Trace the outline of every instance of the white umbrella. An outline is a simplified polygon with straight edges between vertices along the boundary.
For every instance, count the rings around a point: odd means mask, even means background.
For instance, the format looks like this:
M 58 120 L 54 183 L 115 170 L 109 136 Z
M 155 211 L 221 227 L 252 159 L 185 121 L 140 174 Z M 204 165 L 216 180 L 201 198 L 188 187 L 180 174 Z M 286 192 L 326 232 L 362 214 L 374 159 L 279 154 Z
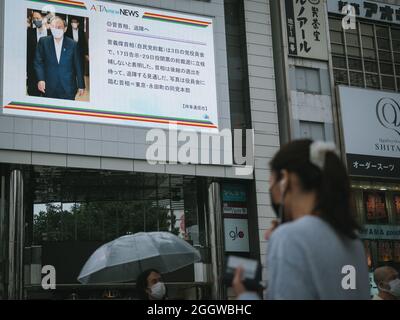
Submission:
M 192 264 L 201 260 L 198 250 L 183 240 L 171 233 L 167 232 L 142 232 L 131 235 L 123 236 L 103 245 L 94 252 L 85 264 L 78 277 L 78 281 L 85 284 L 92 283 L 124 282 L 135 280 L 140 273 L 147 269 L 155 269 L 162 273 L 168 273 Z

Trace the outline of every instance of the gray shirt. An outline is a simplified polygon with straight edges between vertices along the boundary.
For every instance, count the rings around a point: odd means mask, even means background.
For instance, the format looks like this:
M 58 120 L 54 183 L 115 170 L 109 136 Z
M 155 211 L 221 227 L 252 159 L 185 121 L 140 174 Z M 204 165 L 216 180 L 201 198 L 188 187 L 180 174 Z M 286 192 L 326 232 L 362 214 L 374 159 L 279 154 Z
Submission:
M 266 299 L 338 299 L 342 300 L 355 299 L 370 299 L 368 270 L 365 252 L 362 242 L 358 239 L 354 240 L 339 236 L 330 225 L 320 218 L 313 216 L 306 216 L 291 222 L 286 223 L 278 227 L 271 236 L 267 257 L 267 263 L 268 287 L 266 293 Z M 341 282 L 348 283 L 349 271 L 342 273 L 343 267 L 348 265 L 353 266 L 355 270 L 355 289 L 344 289 Z M 240 299 L 250 299 L 252 295 L 244 294 Z

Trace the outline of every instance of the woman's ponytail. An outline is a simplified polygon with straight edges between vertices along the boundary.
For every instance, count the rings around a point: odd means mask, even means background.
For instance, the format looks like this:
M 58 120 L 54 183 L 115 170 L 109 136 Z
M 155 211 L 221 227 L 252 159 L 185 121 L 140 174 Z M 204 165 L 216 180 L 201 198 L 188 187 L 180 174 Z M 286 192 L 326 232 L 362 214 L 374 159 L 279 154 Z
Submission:
M 318 198 L 318 206 L 321 213 L 321 217 L 326 221 L 339 233 L 353 239 L 357 237 L 356 231 L 359 227 L 355 219 L 351 194 L 350 184 L 346 169 L 340 158 L 333 152 L 327 152 L 325 155 L 325 161 L 322 169 L 322 173 L 320 189 L 317 190 Z

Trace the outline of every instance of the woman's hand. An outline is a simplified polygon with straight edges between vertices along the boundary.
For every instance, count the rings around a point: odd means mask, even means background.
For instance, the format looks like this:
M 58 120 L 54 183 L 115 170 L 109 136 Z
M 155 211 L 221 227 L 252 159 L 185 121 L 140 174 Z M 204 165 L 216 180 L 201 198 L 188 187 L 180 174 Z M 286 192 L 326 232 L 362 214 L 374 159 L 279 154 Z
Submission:
M 237 297 L 238 296 L 242 294 L 247 291 L 242 281 L 243 268 L 241 267 L 240 267 L 236 269 L 234 277 L 232 282 L 232 286 Z
M 268 229 L 265 231 L 264 235 L 264 239 L 268 241 L 270 238 L 274 230 L 279 226 L 279 222 L 277 220 L 273 220 L 272 222 L 272 226 Z

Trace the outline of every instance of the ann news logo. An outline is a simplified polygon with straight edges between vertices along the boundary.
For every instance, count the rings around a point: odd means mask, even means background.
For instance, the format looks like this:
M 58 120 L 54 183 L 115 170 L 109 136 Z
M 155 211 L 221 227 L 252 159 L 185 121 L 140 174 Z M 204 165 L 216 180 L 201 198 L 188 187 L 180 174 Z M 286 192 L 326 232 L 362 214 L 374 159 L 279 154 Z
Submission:
M 137 11 L 129 9 L 118 9 L 120 10 L 111 9 L 103 5 L 92 5 L 91 9 L 89 10 L 102 13 L 113 14 L 126 16 L 131 17 L 139 18 L 139 11 Z

